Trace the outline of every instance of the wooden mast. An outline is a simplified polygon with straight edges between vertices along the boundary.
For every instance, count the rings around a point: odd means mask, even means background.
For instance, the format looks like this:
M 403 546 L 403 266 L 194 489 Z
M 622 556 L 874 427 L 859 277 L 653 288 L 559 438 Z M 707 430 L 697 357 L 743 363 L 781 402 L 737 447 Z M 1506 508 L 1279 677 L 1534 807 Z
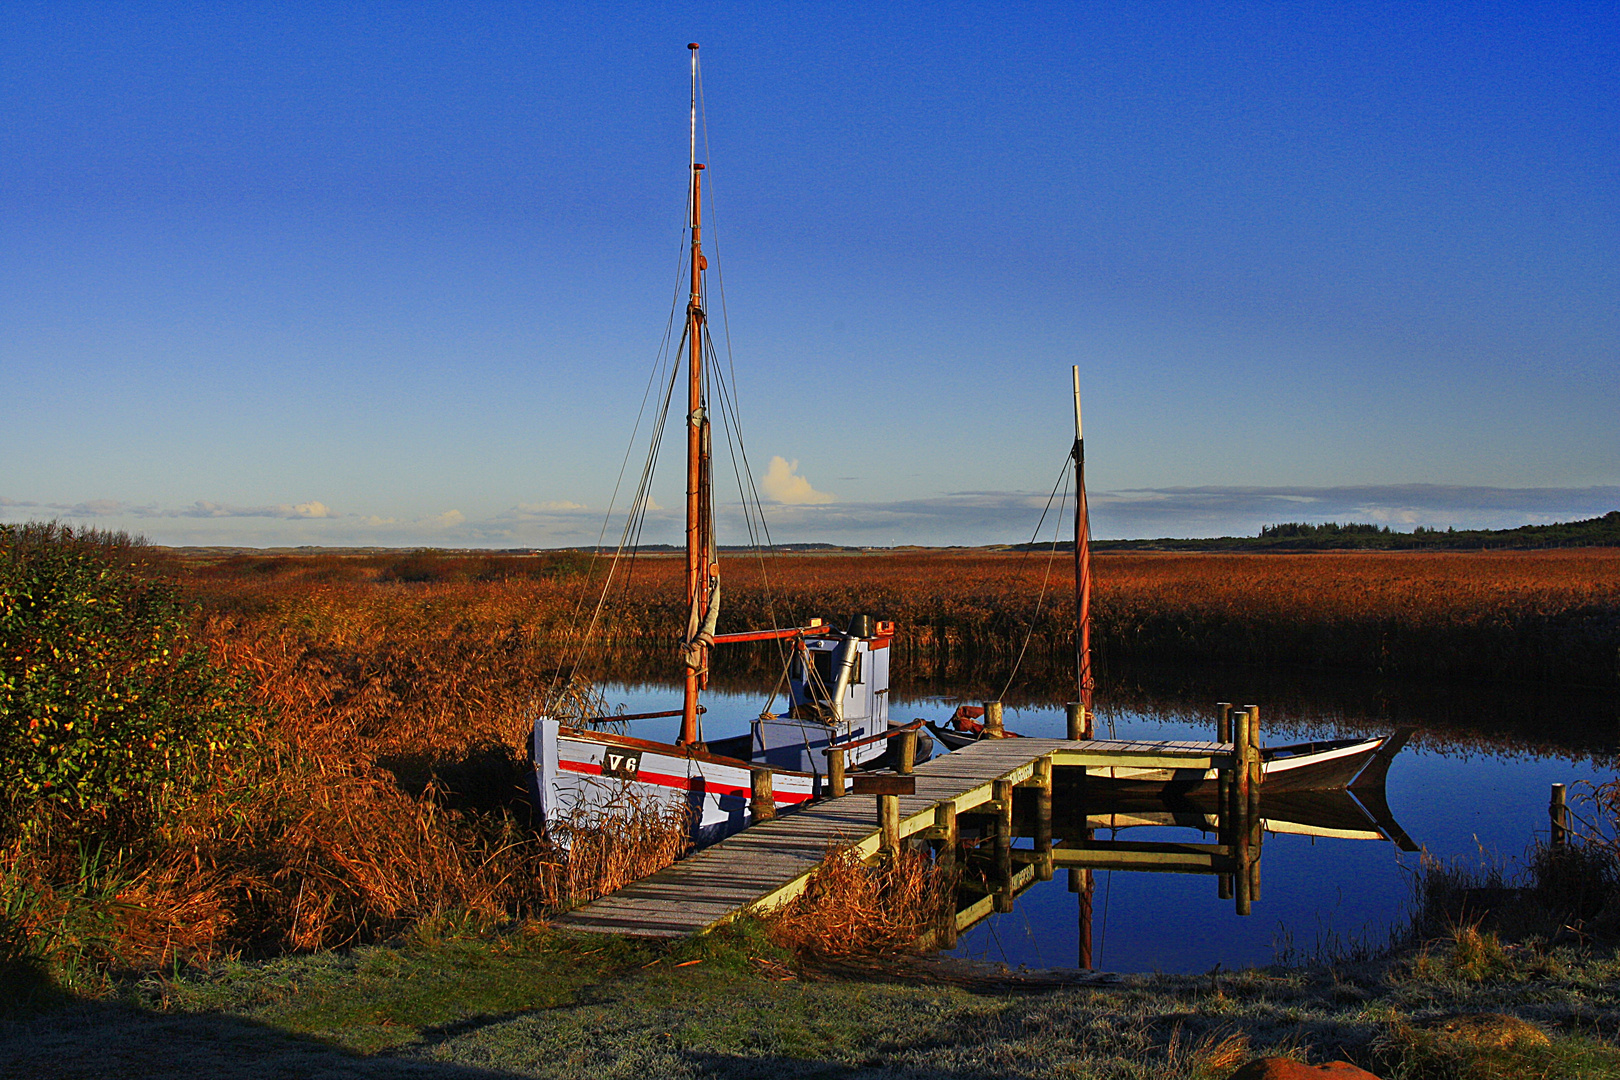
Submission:
M 698 741 L 699 691 L 707 684 L 708 648 L 704 626 L 709 604 L 711 574 L 717 572 L 709 556 L 709 500 L 705 489 L 710 478 L 705 458 L 708 448 L 708 420 L 705 413 L 702 375 L 703 349 L 702 272 L 706 266 L 701 247 L 701 174 L 705 166 L 695 161 L 697 77 L 697 43 L 690 43 L 692 74 L 692 100 L 690 157 L 690 291 L 685 334 L 688 346 L 687 481 L 686 518 L 686 597 L 689 615 L 683 650 L 685 677 L 680 745 L 695 745 Z
M 1091 577 L 1089 539 L 1089 517 L 1084 475 L 1084 453 L 1078 366 L 1072 368 L 1073 379 L 1075 434 L 1072 455 L 1074 461 L 1076 494 L 1074 564 L 1076 600 L 1076 669 L 1079 697 L 1082 709 L 1082 738 L 1090 738 L 1094 732 L 1093 715 L 1094 678 L 1092 673 L 1090 649 L 1090 599 Z

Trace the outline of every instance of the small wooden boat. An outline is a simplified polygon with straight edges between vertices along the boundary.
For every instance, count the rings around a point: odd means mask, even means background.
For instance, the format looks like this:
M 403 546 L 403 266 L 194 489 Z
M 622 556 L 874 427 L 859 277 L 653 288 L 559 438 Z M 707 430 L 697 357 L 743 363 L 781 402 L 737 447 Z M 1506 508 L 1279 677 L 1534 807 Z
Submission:
M 1389 760 L 1404 746 L 1412 730 L 1404 727 L 1387 736 L 1322 740 L 1260 749 L 1262 789 L 1267 795 L 1336 790 L 1354 787 L 1375 762 L 1383 761 L 1376 773 L 1376 784 L 1381 787 Z M 1217 790 L 1219 776 L 1216 770 L 1107 768 L 1088 771 L 1085 783 L 1118 793 L 1142 792 L 1188 795 Z
M 690 287 L 677 369 L 670 376 L 665 412 L 684 373 L 687 456 L 686 557 L 687 623 L 679 639 L 684 686 L 682 708 L 632 717 L 584 717 L 566 725 L 558 716 L 539 716 L 532 733 L 531 792 L 544 822 L 627 819 L 643 808 L 687 814 L 695 843 L 709 843 L 744 828 L 754 817 L 751 795 L 759 772 L 768 772 L 775 811 L 790 810 L 824 791 L 828 747 L 847 745 L 846 770 L 881 767 L 893 754 L 885 734 L 897 728 L 888 718 L 889 659 L 895 624 L 857 614 L 842 632 L 816 618 L 806 626 L 719 634 L 720 568 L 714 530 L 709 373 L 704 360 L 714 354 L 708 332 L 706 279 L 701 226 L 703 164 L 696 161 L 698 46 L 691 50 L 693 134 L 689 176 Z M 701 694 L 708 686 L 711 650 L 720 645 L 774 640 L 787 644 L 791 656 L 785 676 L 788 708 L 779 715 L 763 710 L 746 735 L 706 743 L 701 731 Z M 675 744 L 639 739 L 613 729 L 629 720 L 681 716 L 681 733 Z M 646 510 L 648 491 L 644 482 L 631 509 L 631 521 Z M 926 760 L 933 742 L 919 739 L 915 760 Z M 657 456 L 656 439 L 648 452 L 648 475 Z
M 1410 730 L 1403 729 L 1390 736 L 1321 740 L 1261 749 L 1262 782 L 1268 792 L 1284 793 L 1341 789 L 1351 786 L 1386 747 L 1390 757 L 1406 743 Z M 1204 786 L 1213 791 L 1219 779 L 1215 770 L 1118 768 L 1090 770 L 1086 782 L 1125 790 L 1191 792 Z M 950 750 L 958 750 L 985 737 L 979 724 L 964 729 L 953 716 L 952 726 L 927 724 L 942 746 Z M 963 707 L 973 713 L 983 713 L 976 707 Z M 1021 737 L 1009 731 L 1007 737 Z

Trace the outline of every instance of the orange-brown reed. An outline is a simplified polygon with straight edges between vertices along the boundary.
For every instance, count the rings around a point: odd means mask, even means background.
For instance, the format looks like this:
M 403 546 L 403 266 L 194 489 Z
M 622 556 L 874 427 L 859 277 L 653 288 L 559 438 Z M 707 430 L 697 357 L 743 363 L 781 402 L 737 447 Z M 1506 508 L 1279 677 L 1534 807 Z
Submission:
M 913 947 L 925 933 L 933 929 L 954 899 L 955 878 L 949 871 L 941 868 L 925 853 L 902 850 L 895 858 L 883 857 L 873 865 L 866 865 L 849 846 L 830 848 L 812 875 L 804 892 L 766 918 L 767 933 L 774 943 L 805 959 L 822 959 L 901 952 Z
M 1319 667 L 1471 680 L 1542 680 L 1610 687 L 1620 681 L 1620 550 L 1591 548 L 1528 552 L 1102 553 L 1096 559 L 1093 640 L 1099 663 L 1209 661 Z M 932 552 L 765 556 L 769 590 L 754 557 L 725 559 L 726 601 L 721 630 L 801 623 L 813 615 L 836 620 L 861 611 L 900 622 L 896 659 L 913 675 L 947 679 L 1005 670 L 1029 635 L 1026 673 L 1060 675 L 1072 668 L 1073 594 L 1063 556 L 1049 569 L 1045 555 Z M 489 647 L 543 650 L 549 677 L 566 648 L 568 625 L 581 595 L 592 591 L 578 573 L 587 556 L 504 556 L 392 556 L 237 559 L 198 569 L 190 579 L 201 597 L 254 621 L 333 627 L 358 609 L 410 623 L 434 618 L 459 649 L 469 645 L 455 625 L 490 638 Z M 604 637 L 617 652 L 620 675 L 634 656 L 663 660 L 683 619 L 679 559 L 643 556 L 619 583 Z
M 8 924 L 37 952 L 133 966 L 239 950 L 262 952 L 329 947 L 390 936 L 423 919 L 449 914 L 487 924 L 515 916 L 540 916 L 613 889 L 677 858 L 690 846 L 685 815 L 645 808 L 613 820 L 562 823 L 563 844 L 539 836 L 524 792 L 525 748 L 533 715 L 547 695 L 552 653 L 533 634 L 534 598 L 523 590 L 456 596 L 451 587 L 326 582 L 317 561 L 296 561 L 294 573 L 258 573 L 257 588 L 212 597 L 205 574 L 192 578 L 195 594 L 206 601 L 196 630 L 199 641 L 227 668 L 248 674 L 260 709 L 243 757 L 222 763 L 215 785 L 156 820 L 149 835 L 91 839 L 88 869 L 85 843 L 66 818 L 33 820 L 7 866 Z M 546 577 L 526 582 L 545 595 Z

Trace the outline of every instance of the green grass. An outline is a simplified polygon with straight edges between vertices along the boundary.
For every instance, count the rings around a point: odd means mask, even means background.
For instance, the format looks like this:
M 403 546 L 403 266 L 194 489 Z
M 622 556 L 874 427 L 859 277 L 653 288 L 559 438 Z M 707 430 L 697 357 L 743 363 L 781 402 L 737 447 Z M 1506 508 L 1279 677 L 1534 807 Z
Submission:
M 1520 946 L 1493 950 L 1482 968 L 1479 942 L 1448 939 L 1401 958 L 1340 968 L 1252 971 L 1223 976 L 1131 976 L 1115 987 L 1076 988 L 1035 995 L 976 993 L 957 987 L 791 977 L 756 924 L 697 939 L 660 943 L 519 929 L 489 937 L 423 933 L 394 945 L 246 963 L 127 984 L 113 997 L 41 1007 L 0 1027 L 0 1077 L 318 1076 L 539 1077 L 640 1080 L 667 1077 L 1070 1077 L 1222 1080 L 1248 1054 L 1281 1053 L 1316 1061 L 1349 1057 L 1390 1080 L 1620 1076 L 1620 960 L 1613 955 Z M 1529 1019 L 1552 1037 L 1546 1046 L 1464 1053 L 1422 1032 L 1423 1018 L 1451 1012 L 1504 1011 Z

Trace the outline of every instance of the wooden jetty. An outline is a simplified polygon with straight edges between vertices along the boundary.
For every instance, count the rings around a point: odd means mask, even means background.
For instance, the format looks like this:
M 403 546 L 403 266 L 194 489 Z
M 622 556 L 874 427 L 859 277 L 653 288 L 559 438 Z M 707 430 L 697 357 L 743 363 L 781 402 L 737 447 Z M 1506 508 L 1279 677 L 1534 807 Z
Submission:
M 1084 844 L 1090 857 L 1117 855 L 1120 865 L 1144 868 L 1153 858 L 1137 850 L 1143 845 L 1075 838 L 1055 852 L 1051 840 L 1051 788 L 1054 769 L 1156 768 L 1217 769 L 1247 790 L 1247 770 L 1236 767 L 1248 757 L 1258 771 L 1257 740 L 1238 739 L 1236 743 L 1006 738 L 986 739 L 924 763 L 899 780 L 915 782 L 911 794 L 823 798 L 773 820 L 764 821 L 645 878 L 555 919 L 556 925 L 576 930 L 646 936 L 683 936 L 706 931 L 745 910 L 768 911 L 798 896 L 831 846 L 848 845 L 861 857 L 871 857 L 912 837 L 938 842 L 941 860 L 956 858 L 959 814 L 989 815 L 996 859 L 1004 869 L 1001 888 L 957 917 L 956 925 L 942 928 L 947 938 L 985 913 L 975 909 L 1010 907 L 1012 895 L 1035 878 L 1050 879 L 1055 863 L 1067 864 L 1076 856 L 1062 849 Z M 1171 845 L 1159 858 L 1207 872 L 1232 873 L 1249 855 L 1247 842 L 1215 845 Z M 1012 850 L 1013 791 L 1033 788 L 1036 801 L 1036 849 Z M 1247 827 L 1234 830 L 1241 842 L 1249 839 Z M 868 785 L 885 786 L 877 776 Z

